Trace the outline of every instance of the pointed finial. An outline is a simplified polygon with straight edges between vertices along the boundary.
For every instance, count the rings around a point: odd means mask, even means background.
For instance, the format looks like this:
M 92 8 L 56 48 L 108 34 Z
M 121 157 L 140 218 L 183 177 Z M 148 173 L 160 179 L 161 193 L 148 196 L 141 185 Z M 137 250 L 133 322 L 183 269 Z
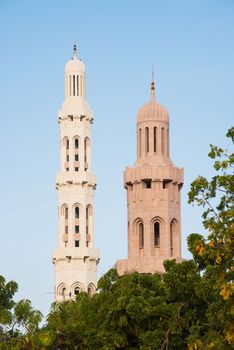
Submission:
M 151 90 L 151 99 L 155 100 L 155 91 L 154 76 L 154 66 L 152 63 L 152 75 Z
M 77 57 L 77 52 L 76 43 L 74 43 L 73 48 L 73 59 L 76 59 Z

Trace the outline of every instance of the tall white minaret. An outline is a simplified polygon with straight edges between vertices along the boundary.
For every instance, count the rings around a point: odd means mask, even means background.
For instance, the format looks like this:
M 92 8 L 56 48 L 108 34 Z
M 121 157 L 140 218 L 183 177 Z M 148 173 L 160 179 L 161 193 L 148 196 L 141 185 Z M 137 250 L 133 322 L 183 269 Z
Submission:
M 61 301 L 73 298 L 81 291 L 85 291 L 91 294 L 95 292 L 97 284 L 97 265 L 99 261 L 99 252 L 94 246 L 93 207 L 93 201 L 94 191 L 96 187 L 96 180 L 95 176 L 91 171 L 91 149 L 92 141 L 91 132 L 93 121 L 93 115 L 87 102 L 86 97 L 86 81 L 85 66 L 77 56 L 76 44 L 74 45 L 73 54 L 73 58 L 66 63 L 65 70 L 65 98 L 61 109 L 58 114 L 58 120 L 60 127 L 60 142 L 61 162 L 60 171 L 56 178 L 56 187 L 58 191 L 59 202 L 58 211 L 59 230 L 58 245 L 53 254 L 53 262 L 55 265 L 56 280 L 55 285 L 55 301 Z

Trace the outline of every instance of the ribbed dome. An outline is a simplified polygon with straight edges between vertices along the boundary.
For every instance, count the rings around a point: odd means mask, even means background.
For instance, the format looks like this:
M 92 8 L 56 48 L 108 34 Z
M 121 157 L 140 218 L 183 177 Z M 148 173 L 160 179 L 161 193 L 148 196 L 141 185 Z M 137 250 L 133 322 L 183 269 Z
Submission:
M 155 119 L 168 122 L 168 113 L 166 109 L 164 107 L 157 103 L 153 95 L 152 94 L 150 102 L 146 104 L 142 107 L 140 109 L 137 116 L 137 121 L 140 122 L 151 120 Z

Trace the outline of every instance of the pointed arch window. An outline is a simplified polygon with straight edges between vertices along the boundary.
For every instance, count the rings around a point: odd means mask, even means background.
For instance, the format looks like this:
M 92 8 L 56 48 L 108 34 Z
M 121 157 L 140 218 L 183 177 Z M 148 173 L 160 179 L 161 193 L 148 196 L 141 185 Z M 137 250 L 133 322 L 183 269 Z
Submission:
M 138 228 L 139 226 L 139 247 L 142 248 L 144 247 L 144 227 L 142 222 L 140 222 Z
M 154 225 L 154 246 L 156 247 L 160 246 L 160 224 L 159 222 L 155 222 Z
M 68 207 L 65 207 L 64 212 L 65 220 L 69 219 L 68 218 Z
M 74 294 L 75 296 L 79 294 L 80 292 L 79 286 L 78 288 L 77 286 L 74 290 Z
M 61 291 L 62 301 L 65 301 L 66 293 L 66 289 L 64 286 Z
M 79 219 L 80 215 L 80 211 L 78 206 L 76 207 L 75 208 L 75 219 Z
M 86 234 L 89 234 L 89 206 L 87 206 L 86 209 Z
M 173 219 L 170 224 L 170 248 L 171 256 L 173 256 L 174 252 L 174 243 L 176 232 L 176 225 L 177 223 L 175 219 Z

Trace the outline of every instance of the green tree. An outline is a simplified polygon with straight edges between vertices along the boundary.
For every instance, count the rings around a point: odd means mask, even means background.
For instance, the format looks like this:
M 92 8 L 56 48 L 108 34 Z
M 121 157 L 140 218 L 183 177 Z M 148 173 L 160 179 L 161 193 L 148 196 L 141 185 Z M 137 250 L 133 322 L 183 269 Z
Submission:
M 202 274 L 201 287 L 199 292 L 208 305 L 206 313 L 207 321 L 205 331 L 198 333 L 198 348 L 204 349 L 210 344 L 218 349 L 234 349 L 234 287 L 233 281 L 234 277 L 234 177 L 233 173 L 234 161 L 234 154 L 216 146 L 211 145 L 209 157 L 214 160 L 215 175 L 209 180 L 204 177 L 200 176 L 191 184 L 191 188 L 189 194 L 189 203 L 194 203 L 205 208 L 203 215 L 203 225 L 208 231 L 208 237 L 206 238 L 198 234 L 193 234 L 189 236 L 188 241 L 189 250 L 192 252 L 194 260 Z M 234 126 L 227 131 L 227 136 L 234 144 Z
M 16 303 L 13 298 L 18 289 L 17 283 L 13 281 L 6 283 L 5 278 L 0 275 L 0 350 L 16 350 L 39 349 L 38 344 L 39 344 L 38 335 L 39 324 L 42 319 L 42 314 L 31 306 L 31 302 L 28 300 L 22 300 Z

